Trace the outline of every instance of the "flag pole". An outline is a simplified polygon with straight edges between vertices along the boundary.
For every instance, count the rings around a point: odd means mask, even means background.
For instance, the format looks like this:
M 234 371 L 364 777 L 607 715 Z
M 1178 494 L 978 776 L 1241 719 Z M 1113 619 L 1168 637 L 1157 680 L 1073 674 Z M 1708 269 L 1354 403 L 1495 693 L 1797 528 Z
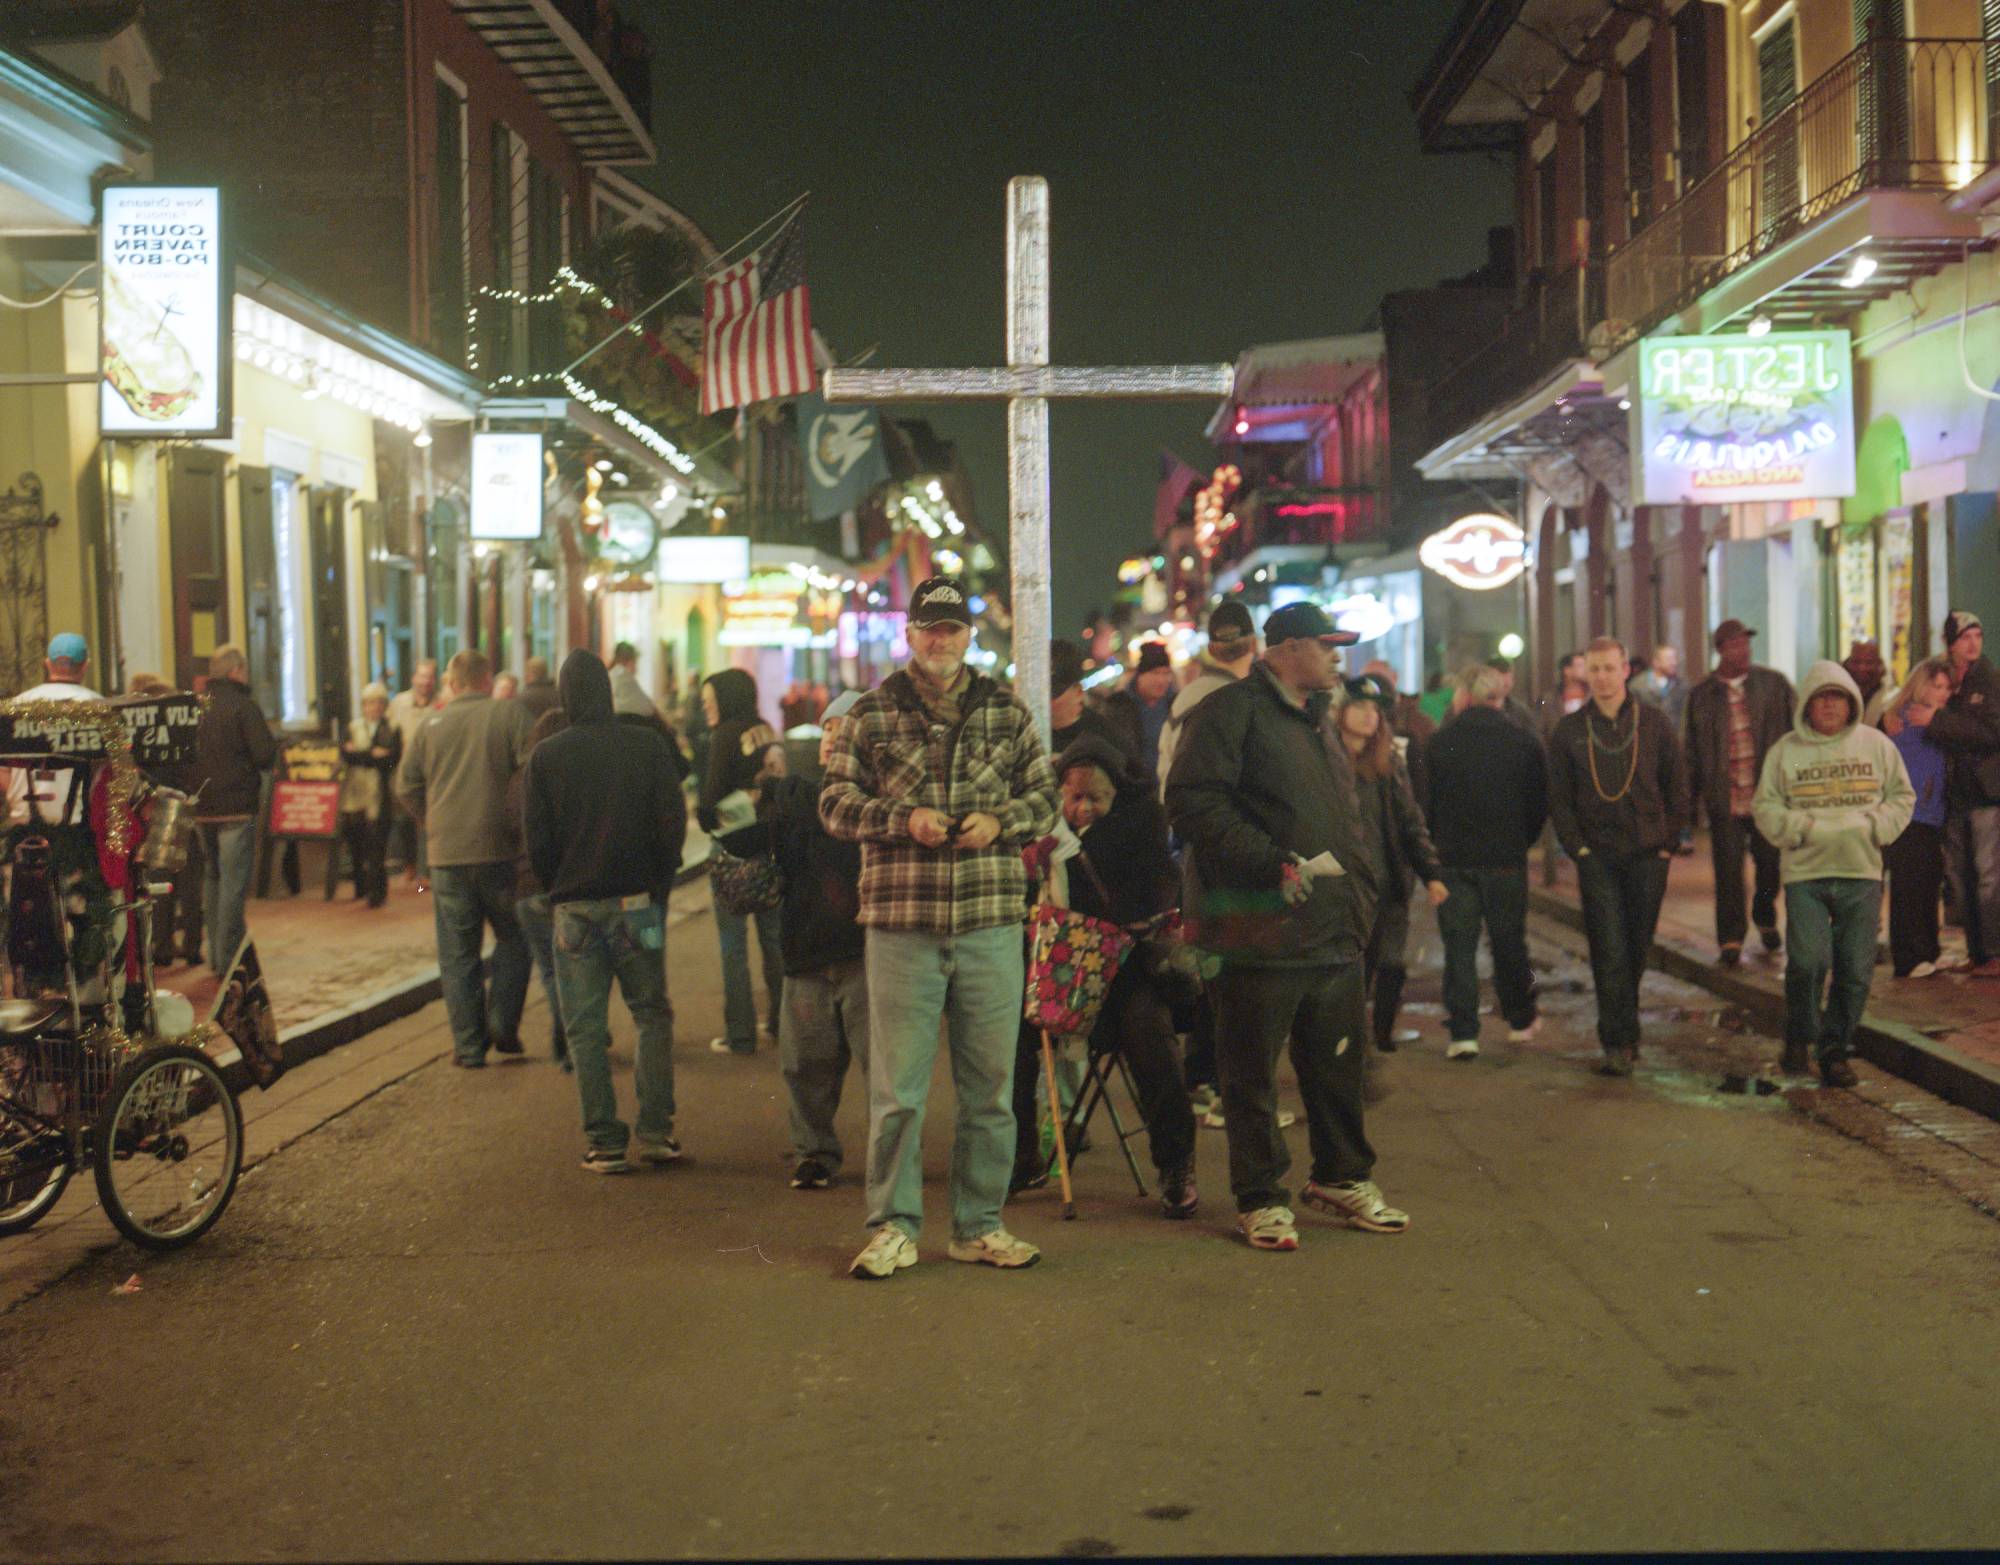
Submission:
M 717 255 L 715 260 L 675 285 L 643 309 L 619 324 L 612 332 L 574 360 L 558 373 L 557 379 L 573 374 L 575 370 L 662 305 L 696 282 L 701 281 L 730 264 L 731 258 L 764 232 L 781 223 L 803 206 L 811 193 L 808 189 Z

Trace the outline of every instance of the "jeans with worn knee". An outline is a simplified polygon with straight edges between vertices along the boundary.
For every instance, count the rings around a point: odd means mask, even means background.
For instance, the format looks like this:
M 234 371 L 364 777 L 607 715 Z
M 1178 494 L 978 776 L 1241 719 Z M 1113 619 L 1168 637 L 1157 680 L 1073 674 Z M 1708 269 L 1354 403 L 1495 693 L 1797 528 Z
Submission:
M 517 1037 L 533 959 L 515 911 L 515 867 L 510 861 L 431 867 L 432 893 L 442 986 L 458 1061 L 468 1065 L 482 1064 L 492 1042 Z M 489 972 L 482 972 L 481 953 L 485 928 L 490 925 L 496 939 Z
M 1026 980 L 1021 926 L 1009 924 L 953 935 L 871 929 L 867 937 L 866 964 L 870 1020 L 870 1133 L 867 1169 L 867 1225 L 872 1229 L 892 1222 L 916 1239 L 922 1227 L 922 1129 L 942 1023 L 947 1034 L 957 1107 L 950 1187 L 953 1238 L 970 1240 L 998 1228 L 1014 1160 L 1015 1124 L 1010 1088 Z
M 752 915 L 733 914 L 717 904 L 714 908 L 724 986 L 725 1034 L 729 1047 L 738 1052 L 753 1052 L 757 1041 L 757 1017 L 751 981 L 748 926 L 754 917 L 768 1000 L 768 1024 L 776 1030 L 783 1007 L 782 985 L 783 979 L 779 910 L 771 909 Z
M 635 1083 L 638 1101 L 635 1131 L 640 1140 L 660 1141 L 672 1133 L 675 1111 L 671 1018 L 666 1001 L 664 904 L 652 899 L 633 909 L 624 905 L 630 898 L 566 901 L 553 907 L 553 952 L 557 986 L 578 1088 L 585 1138 L 593 1150 L 623 1153 L 627 1144 L 627 1126 L 619 1117 L 608 1061 L 610 991 L 615 980 L 637 1028 Z
M 528 942 L 550 1011 L 552 1031 L 551 1048 L 552 1058 L 560 1064 L 569 1057 L 556 980 L 553 951 L 554 919 L 552 905 L 544 892 L 516 900 L 516 914 L 524 936 Z
M 219 975 L 227 974 L 247 933 L 246 906 L 256 854 L 255 822 L 246 821 L 232 824 L 203 824 L 201 828 L 204 861 L 203 902 L 211 968 Z
M 1821 1063 L 1847 1058 L 1870 991 L 1882 892 L 1880 880 L 1823 878 L 1793 882 L 1784 888 L 1789 937 L 1785 978 L 1787 1047 L 1812 1050 Z

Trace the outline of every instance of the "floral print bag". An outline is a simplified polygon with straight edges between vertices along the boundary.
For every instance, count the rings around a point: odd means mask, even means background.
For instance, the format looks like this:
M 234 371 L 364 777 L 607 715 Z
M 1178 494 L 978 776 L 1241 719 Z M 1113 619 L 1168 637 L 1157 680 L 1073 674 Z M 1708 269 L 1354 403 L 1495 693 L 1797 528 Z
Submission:
M 1032 942 L 1026 989 L 1025 1017 L 1029 1024 L 1054 1036 L 1086 1036 L 1092 1031 L 1110 988 L 1135 941 L 1117 925 L 1046 901 L 1035 906 L 1030 919 Z

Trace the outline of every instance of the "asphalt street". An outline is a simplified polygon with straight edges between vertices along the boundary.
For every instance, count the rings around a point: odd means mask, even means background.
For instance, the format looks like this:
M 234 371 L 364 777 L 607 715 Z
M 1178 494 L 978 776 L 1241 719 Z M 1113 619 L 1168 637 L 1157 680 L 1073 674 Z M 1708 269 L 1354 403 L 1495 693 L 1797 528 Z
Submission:
M 1713 1000 L 1651 978 L 1647 1057 L 1631 1083 L 1597 1077 L 1581 966 L 1539 941 L 1550 1026 L 1533 1045 L 1509 1047 L 1496 1017 L 1476 1062 L 1443 1060 L 1434 968 L 1413 976 L 1413 1018 L 1427 1036 L 1389 1061 L 1393 1091 L 1370 1120 L 1386 1193 L 1414 1217 L 1400 1237 L 1339 1230 L 1303 1211 L 1298 1253 L 1252 1253 L 1233 1235 L 1221 1132 L 1202 1131 L 1200 1216 L 1176 1225 L 1139 1199 L 1104 1136 L 1079 1164 L 1080 1221 L 1065 1224 L 1050 1190 L 1010 1203 L 1007 1222 L 1046 1251 L 1041 1266 L 1009 1274 L 944 1258 L 949 1079 L 932 1096 L 930 1218 L 918 1267 L 876 1285 L 843 1274 L 865 1236 L 857 1182 L 865 1108 L 853 1083 L 843 1113 L 851 1163 L 831 1191 L 790 1191 L 776 1052 L 738 1060 L 707 1052 L 720 1012 L 712 925 L 699 912 L 671 934 L 684 1164 L 616 1179 L 584 1174 L 572 1083 L 542 1060 L 467 1074 L 436 1063 L 361 1102 L 253 1171 L 217 1230 L 180 1256 L 110 1250 L 0 1319 L 0 1559 L 280 1559 L 1989 1547 L 2000 1543 L 2000 1484 L 1993 1459 L 2000 1226 L 1940 1185 L 1766 1097 L 1715 1092 Z M 630 1093 L 630 1028 L 620 1017 L 621 1091 Z M 1289 1134 L 1304 1177 L 1304 1125 Z

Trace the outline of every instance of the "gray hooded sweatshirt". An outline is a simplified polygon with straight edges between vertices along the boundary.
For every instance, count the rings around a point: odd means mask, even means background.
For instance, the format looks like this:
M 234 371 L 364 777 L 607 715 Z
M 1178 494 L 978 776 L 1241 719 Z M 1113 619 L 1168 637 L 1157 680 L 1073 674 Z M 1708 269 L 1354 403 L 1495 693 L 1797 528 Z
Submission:
M 1799 686 L 1793 729 L 1768 751 L 1752 806 L 1758 831 L 1781 849 L 1782 879 L 1786 884 L 1817 879 L 1882 879 L 1882 849 L 1901 835 L 1911 819 L 1916 797 L 1899 751 L 1880 730 L 1860 725 L 1862 704 L 1857 684 L 1839 663 L 1824 659 L 1814 664 Z M 1806 713 L 1814 694 L 1832 689 L 1848 697 L 1847 723 L 1832 736 L 1814 730 Z

